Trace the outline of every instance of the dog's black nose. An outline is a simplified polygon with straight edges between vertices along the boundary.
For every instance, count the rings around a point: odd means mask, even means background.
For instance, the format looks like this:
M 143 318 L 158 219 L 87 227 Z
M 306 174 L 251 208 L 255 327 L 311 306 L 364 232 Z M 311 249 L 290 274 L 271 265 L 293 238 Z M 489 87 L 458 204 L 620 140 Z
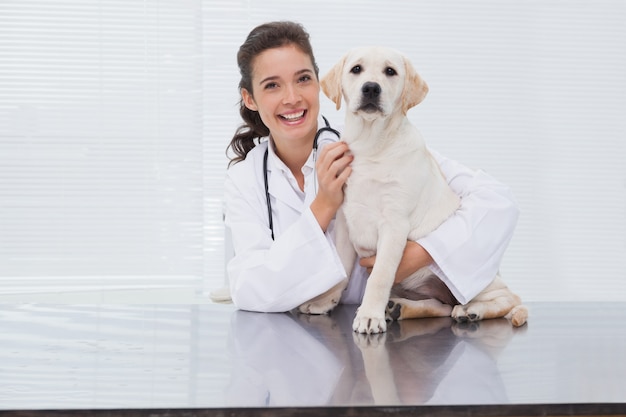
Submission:
M 378 98 L 381 92 L 381 88 L 379 84 L 374 82 L 366 82 L 362 87 L 362 92 L 364 97 L 368 99 L 374 99 Z

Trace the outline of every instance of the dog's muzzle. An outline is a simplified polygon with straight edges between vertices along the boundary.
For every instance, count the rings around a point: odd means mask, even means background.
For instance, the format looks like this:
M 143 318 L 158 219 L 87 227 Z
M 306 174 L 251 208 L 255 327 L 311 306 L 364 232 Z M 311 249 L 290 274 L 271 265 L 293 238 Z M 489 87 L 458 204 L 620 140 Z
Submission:
M 361 88 L 362 97 L 361 102 L 359 109 L 368 113 L 382 111 L 380 104 L 380 97 L 382 90 L 379 84 L 374 82 L 365 82 Z

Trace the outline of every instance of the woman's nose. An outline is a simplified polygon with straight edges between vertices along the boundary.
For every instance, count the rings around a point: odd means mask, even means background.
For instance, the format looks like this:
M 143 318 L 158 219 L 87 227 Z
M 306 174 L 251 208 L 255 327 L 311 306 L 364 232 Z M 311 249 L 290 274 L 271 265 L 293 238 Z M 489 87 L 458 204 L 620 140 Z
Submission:
M 284 104 L 292 104 L 297 102 L 300 100 L 301 96 L 296 86 L 290 85 L 285 89 L 285 96 L 284 94 L 283 100 Z

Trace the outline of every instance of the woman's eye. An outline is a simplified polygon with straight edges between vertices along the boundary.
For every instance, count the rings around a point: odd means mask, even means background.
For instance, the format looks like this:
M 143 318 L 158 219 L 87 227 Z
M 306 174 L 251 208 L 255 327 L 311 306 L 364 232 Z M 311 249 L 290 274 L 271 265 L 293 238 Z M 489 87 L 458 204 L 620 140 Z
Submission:
M 385 74 L 388 76 L 393 76 L 397 75 L 397 74 L 396 70 L 390 67 L 387 67 L 385 70 Z
M 362 70 L 361 66 L 359 65 L 357 65 L 351 68 L 350 72 L 354 74 L 359 74 Z
M 309 75 L 303 75 L 303 76 L 299 78 L 299 82 L 306 82 L 311 80 L 311 76 Z
M 266 84 L 264 88 L 267 89 L 272 89 L 277 87 L 277 84 L 275 83 L 270 83 Z

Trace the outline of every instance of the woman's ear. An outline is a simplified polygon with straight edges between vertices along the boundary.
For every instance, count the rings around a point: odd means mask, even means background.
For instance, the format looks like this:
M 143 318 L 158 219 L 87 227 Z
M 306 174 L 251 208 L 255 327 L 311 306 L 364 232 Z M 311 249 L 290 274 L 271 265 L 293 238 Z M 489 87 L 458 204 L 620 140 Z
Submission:
M 253 111 L 258 111 L 258 108 L 255 103 L 252 95 L 244 88 L 242 88 L 241 91 L 242 101 L 245 106 L 249 109 Z

